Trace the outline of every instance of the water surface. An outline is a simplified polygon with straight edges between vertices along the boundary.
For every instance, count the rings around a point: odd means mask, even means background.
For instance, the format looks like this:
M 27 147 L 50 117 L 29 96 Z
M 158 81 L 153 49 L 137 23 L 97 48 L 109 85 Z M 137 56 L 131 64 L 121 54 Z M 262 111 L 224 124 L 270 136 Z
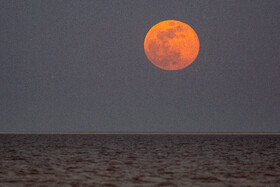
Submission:
M 276 186 L 280 184 L 280 136 L 240 135 L 29 135 L 5 135 L 1 134 L 0 139 L 0 186 L 19 186 L 23 185 L 30 186 L 111 186 L 226 186 L 230 185 L 237 186 Z

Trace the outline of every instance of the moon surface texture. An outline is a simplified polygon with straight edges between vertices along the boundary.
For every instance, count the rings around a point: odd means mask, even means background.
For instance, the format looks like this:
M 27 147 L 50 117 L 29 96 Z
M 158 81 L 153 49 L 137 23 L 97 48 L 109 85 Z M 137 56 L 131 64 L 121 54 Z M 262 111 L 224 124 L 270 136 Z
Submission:
M 179 21 L 173 20 L 167 20 L 158 23 L 151 28 L 148 32 L 145 39 L 144 44 L 144 49 L 147 57 L 153 64 L 159 68 L 166 70 L 177 70 L 182 69 L 190 65 L 196 58 L 199 52 L 200 43 L 198 37 L 196 33 L 189 25 Z

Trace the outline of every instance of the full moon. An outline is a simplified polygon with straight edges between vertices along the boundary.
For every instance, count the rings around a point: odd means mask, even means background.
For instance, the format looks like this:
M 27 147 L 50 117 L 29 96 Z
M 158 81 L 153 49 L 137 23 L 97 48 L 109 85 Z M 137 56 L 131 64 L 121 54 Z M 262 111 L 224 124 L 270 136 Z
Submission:
M 198 55 L 200 45 L 198 37 L 195 31 L 187 24 L 179 21 L 173 20 L 167 20 L 158 23 L 151 28 L 148 32 L 145 38 L 144 44 L 144 48 L 146 56 L 153 64 L 159 68 L 166 70 L 177 70 L 182 69 L 188 66 L 195 60 Z

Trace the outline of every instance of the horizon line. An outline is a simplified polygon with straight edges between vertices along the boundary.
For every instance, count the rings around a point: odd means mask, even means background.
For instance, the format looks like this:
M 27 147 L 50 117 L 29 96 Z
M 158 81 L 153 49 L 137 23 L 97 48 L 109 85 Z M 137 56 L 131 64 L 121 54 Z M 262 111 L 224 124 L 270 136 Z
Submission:
M 0 134 L 59 134 L 86 134 L 93 134 L 99 135 L 97 134 L 103 135 L 101 134 L 107 135 L 105 134 L 112 135 L 117 134 L 138 135 L 136 134 L 143 135 L 280 135 L 280 132 L 245 132 L 247 131 L 241 132 L 243 131 L 237 132 L 197 132 L 177 131 L 0 131 Z

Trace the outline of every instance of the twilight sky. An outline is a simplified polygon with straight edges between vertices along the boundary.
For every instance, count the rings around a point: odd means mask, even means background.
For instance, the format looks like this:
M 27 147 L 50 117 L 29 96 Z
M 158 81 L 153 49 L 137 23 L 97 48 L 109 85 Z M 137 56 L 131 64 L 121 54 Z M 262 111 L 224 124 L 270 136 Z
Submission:
M 236 131 L 259 132 L 280 132 L 280 1 L 268 0 L 256 1 L 235 0 L 237 1 L 149 1 L 79 1 L 35 0 L 31 1 L 7 0 L 1 2 L 0 17 L 0 131 L 184 131 L 191 132 L 195 131 L 228 132 Z M 152 26 L 161 21 L 172 19 L 181 21 L 190 25 L 196 32 L 200 40 L 200 52 L 195 62 L 185 69 L 176 71 L 166 71 L 158 68 L 151 64 L 145 55 L 143 45 L 146 34 Z

